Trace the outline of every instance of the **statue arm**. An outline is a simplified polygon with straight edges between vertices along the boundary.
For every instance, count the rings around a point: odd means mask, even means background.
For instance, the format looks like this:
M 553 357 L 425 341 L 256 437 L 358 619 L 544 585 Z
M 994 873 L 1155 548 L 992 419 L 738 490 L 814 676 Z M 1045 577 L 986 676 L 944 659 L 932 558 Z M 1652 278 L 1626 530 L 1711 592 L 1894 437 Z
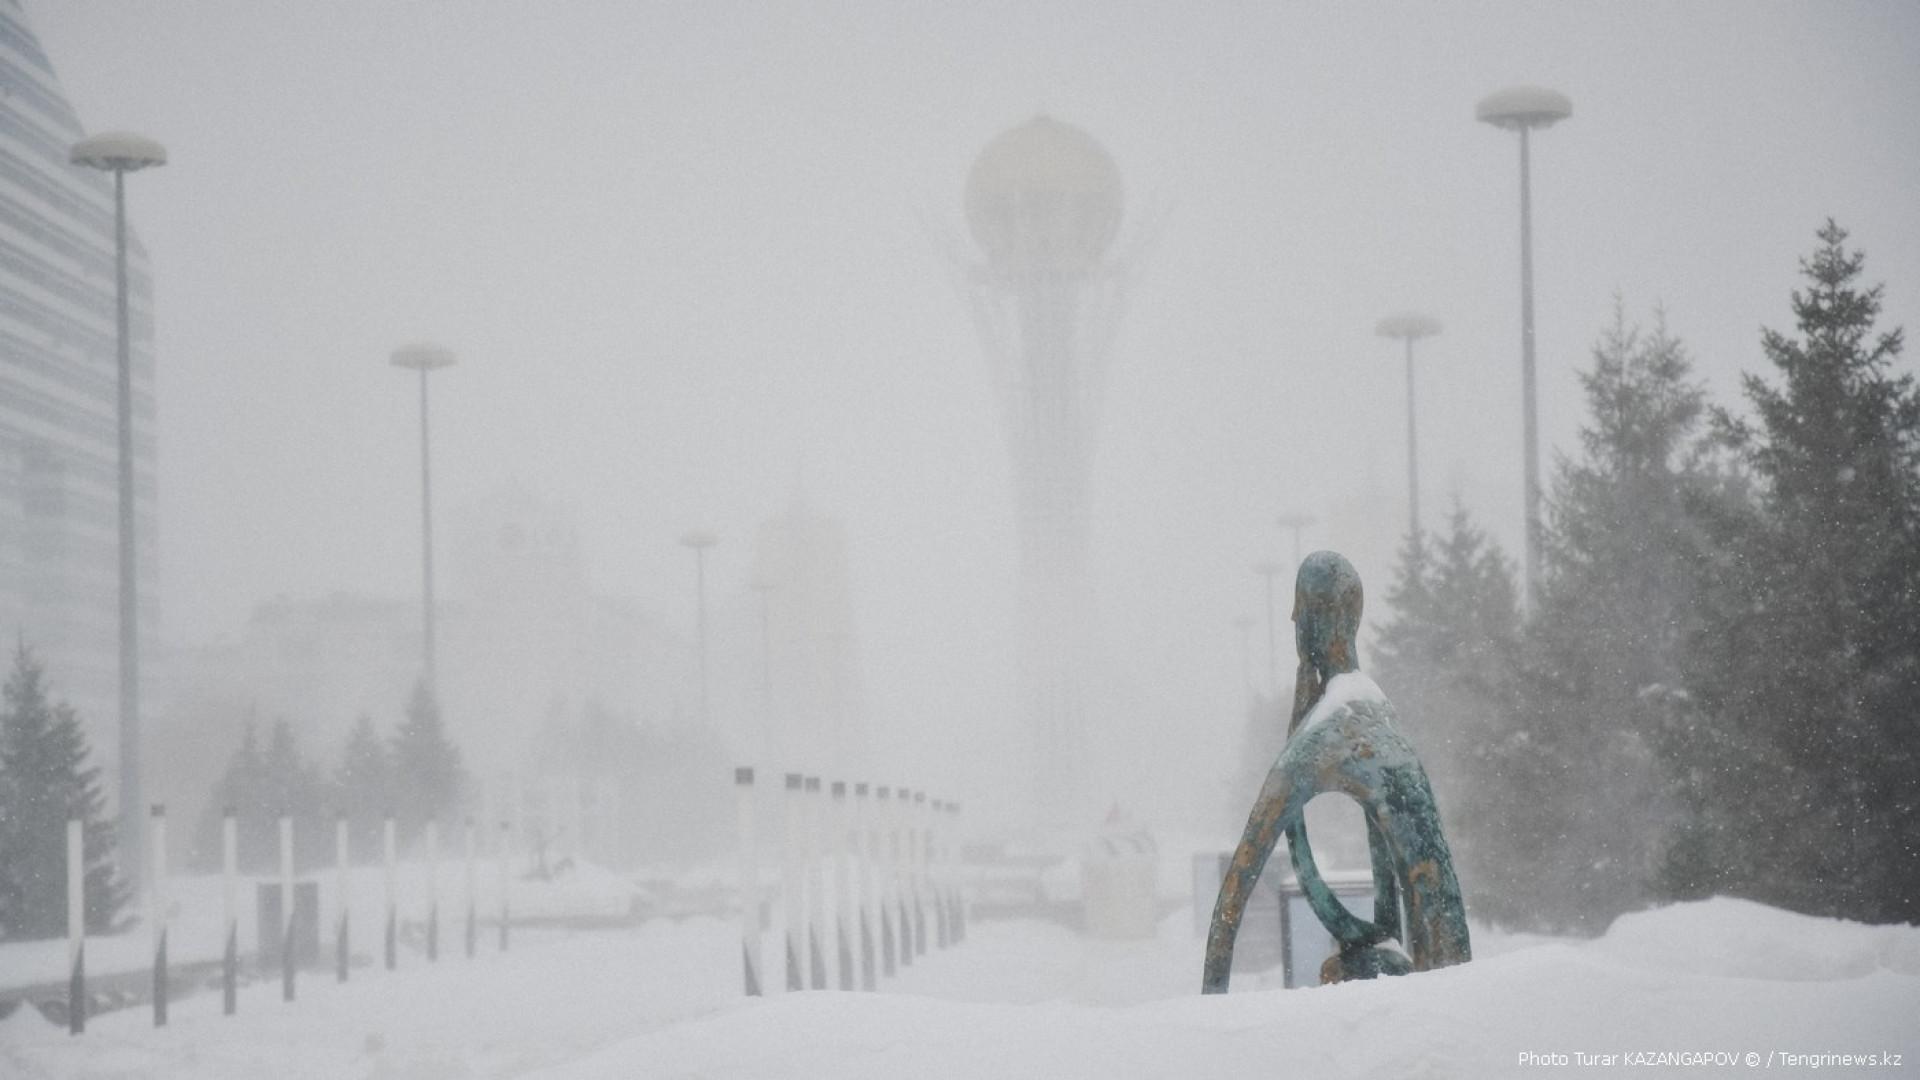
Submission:
M 1231 861 L 1219 891 L 1206 944 L 1202 993 L 1225 993 L 1228 987 L 1234 944 L 1248 898 L 1281 833 L 1283 822 L 1298 818 L 1300 787 L 1293 782 L 1290 766 L 1295 756 L 1284 751 L 1269 773 L 1249 817 L 1243 837 Z

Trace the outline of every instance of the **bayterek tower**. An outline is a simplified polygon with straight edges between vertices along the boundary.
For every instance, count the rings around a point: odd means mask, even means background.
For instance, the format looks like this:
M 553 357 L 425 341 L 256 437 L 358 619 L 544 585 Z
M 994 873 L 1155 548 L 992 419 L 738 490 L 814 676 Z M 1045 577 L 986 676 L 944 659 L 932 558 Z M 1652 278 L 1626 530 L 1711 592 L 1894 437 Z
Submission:
M 1000 406 L 1015 488 L 1020 551 L 1020 703 L 1034 742 L 1035 809 L 1042 825 L 1069 825 L 1090 813 L 1087 768 L 1089 745 L 1087 693 L 1093 668 L 1092 626 L 1094 607 L 1089 578 L 1088 488 L 1110 342 L 1125 284 L 1121 261 L 1111 255 L 1122 218 L 1123 196 L 1120 174 L 1106 148 L 1078 127 L 1041 115 L 990 140 L 971 168 L 965 191 L 965 212 L 978 253 L 963 260 L 967 290 Z

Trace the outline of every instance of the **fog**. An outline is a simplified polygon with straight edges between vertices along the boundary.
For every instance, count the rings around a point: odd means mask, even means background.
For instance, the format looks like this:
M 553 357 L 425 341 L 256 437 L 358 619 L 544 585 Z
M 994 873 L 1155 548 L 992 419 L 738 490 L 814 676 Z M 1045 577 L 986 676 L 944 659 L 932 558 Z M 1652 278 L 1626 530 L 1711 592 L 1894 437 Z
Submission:
M 1797 262 L 1828 215 L 1850 228 L 1886 291 L 1886 326 L 1920 317 L 1920 8 L 1893 4 L 932 5 L 62 2 L 26 6 L 69 98 L 89 130 L 134 129 L 165 142 L 171 163 L 129 181 L 129 207 L 157 280 L 162 635 L 173 651 L 241 638 L 260 603 L 344 593 L 410 603 L 419 590 L 418 397 L 389 352 L 417 338 L 445 343 L 461 362 L 433 376 L 434 498 L 443 523 L 510 490 L 562 509 L 592 592 L 622 600 L 683 647 L 695 632 L 692 528 L 719 536 L 706 561 L 716 719 L 755 755 L 755 536 L 798 500 L 844 529 L 854 672 L 876 769 L 986 807 L 1005 794 L 999 750 L 1016 736 L 1017 528 L 1001 415 L 951 255 L 974 254 L 960 201 L 969 166 L 989 139 L 1042 113 L 1085 129 L 1111 152 L 1126 188 L 1122 235 L 1141 244 L 1113 351 L 1089 494 L 1102 685 L 1095 713 L 1100 798 L 1188 826 L 1237 820 L 1245 793 L 1221 793 L 1244 727 L 1240 615 L 1266 616 L 1255 561 L 1293 556 L 1278 514 L 1313 514 L 1303 541 L 1353 558 L 1379 617 L 1406 508 L 1401 351 L 1372 331 L 1378 317 L 1411 307 L 1445 324 L 1417 353 L 1423 508 L 1432 520 L 1457 498 L 1517 557 L 1521 522 L 1516 140 L 1473 119 L 1474 102 L 1501 86 L 1533 82 L 1568 94 L 1574 116 L 1533 139 L 1535 274 L 1543 447 L 1570 450 L 1583 408 L 1575 375 L 1618 300 L 1638 319 L 1660 305 L 1719 402 L 1736 404 L 1738 373 L 1760 366 L 1760 327 L 1786 325 Z M 660 693 L 661 710 L 690 708 L 684 687 Z M 445 603 L 465 587 L 447 563 Z M 345 731 L 347 715 L 300 719 Z

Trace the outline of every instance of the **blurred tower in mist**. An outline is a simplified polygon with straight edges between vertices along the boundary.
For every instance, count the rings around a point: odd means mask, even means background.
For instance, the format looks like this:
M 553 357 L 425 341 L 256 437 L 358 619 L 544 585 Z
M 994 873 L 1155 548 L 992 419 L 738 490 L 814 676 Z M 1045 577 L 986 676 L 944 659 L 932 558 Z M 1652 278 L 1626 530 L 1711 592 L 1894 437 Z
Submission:
M 1041 115 L 990 140 L 970 169 L 964 208 L 980 256 L 966 260 L 964 281 L 1003 413 L 1004 433 L 1013 466 L 1021 549 L 1021 702 L 1035 742 L 1035 809 L 1043 824 L 1065 824 L 1084 820 L 1089 807 L 1087 710 L 1093 606 L 1089 575 L 1088 487 L 1110 342 L 1121 307 L 1125 265 L 1110 256 L 1122 218 L 1123 190 L 1117 167 L 1107 150 L 1082 129 Z
M 52 690 L 79 710 L 105 775 L 116 775 L 118 695 L 117 348 L 114 181 L 106 172 L 69 163 L 69 148 L 86 134 L 18 2 L 0 0 L 0 273 L 0 634 L 8 651 L 24 642 L 45 662 Z M 144 246 L 130 227 L 128 243 L 136 574 L 139 654 L 157 661 L 158 601 L 153 280 Z M 152 662 L 140 681 L 155 684 Z

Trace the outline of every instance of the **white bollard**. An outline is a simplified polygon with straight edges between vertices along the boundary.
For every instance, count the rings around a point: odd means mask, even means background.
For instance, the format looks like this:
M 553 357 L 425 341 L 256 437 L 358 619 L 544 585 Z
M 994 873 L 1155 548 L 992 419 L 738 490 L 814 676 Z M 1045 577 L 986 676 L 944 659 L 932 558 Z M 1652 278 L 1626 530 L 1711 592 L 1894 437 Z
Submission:
M 336 815 L 335 843 L 336 851 L 336 966 L 337 982 L 348 981 L 350 964 L 349 839 L 348 821 L 345 812 Z
M 833 865 L 834 887 L 834 918 L 837 988 L 844 991 L 856 989 L 852 936 L 852 922 L 856 906 L 850 891 L 849 856 L 849 812 L 846 782 L 834 781 L 830 784 L 831 796 L 829 827 L 829 850 Z
M 279 819 L 279 844 L 282 910 L 280 922 L 283 1001 L 295 1001 L 294 910 L 295 905 L 294 886 L 293 822 L 290 816 L 282 815 Z
M 437 876 L 439 844 L 438 820 L 429 820 L 425 826 L 427 906 L 426 949 L 428 962 L 437 962 L 439 919 Z
M 944 837 L 943 833 L 944 803 L 938 799 L 929 799 L 926 819 L 927 855 L 930 900 L 932 909 L 934 947 L 945 950 L 950 944 L 946 898 L 946 876 L 944 860 Z
M 464 820 L 464 838 L 465 872 L 464 877 L 466 908 L 465 941 L 465 955 L 471 960 L 476 954 L 478 928 L 477 923 L 476 842 L 474 819 L 470 816 Z
M 85 879 L 83 822 L 79 819 L 69 819 L 67 829 L 67 911 L 68 933 L 68 1018 L 70 1034 L 81 1034 L 85 1028 L 87 1005 L 85 985 Z
M 907 822 L 911 807 L 911 792 L 904 787 L 896 788 L 895 804 L 889 818 L 889 876 L 893 880 L 897 898 L 898 957 L 901 967 L 913 965 L 914 960 L 913 937 L 913 912 L 915 900 L 910 872 L 910 856 L 907 832 Z
M 963 852 L 960 804 L 951 801 L 946 804 L 950 820 L 949 845 L 949 859 L 952 882 L 950 895 L 951 915 L 950 927 L 955 943 L 966 939 L 966 879 Z
M 912 877 L 915 900 L 913 913 L 914 949 L 916 955 L 925 955 L 928 943 L 926 909 L 929 897 L 927 869 L 926 834 L 924 824 L 926 809 L 926 797 L 924 791 L 915 791 L 907 822 L 907 833 L 909 840 L 910 873 Z
M 807 914 L 807 943 L 809 962 L 809 987 L 818 990 L 828 988 L 824 951 L 827 928 L 824 909 L 823 822 L 825 812 L 820 777 L 808 776 L 805 780 L 803 820 L 805 824 L 803 848 L 806 870 Z
M 881 785 L 876 787 L 876 801 L 872 818 L 869 823 L 869 843 L 872 857 L 877 930 L 879 937 L 881 969 L 883 975 L 890 978 L 897 974 L 894 889 L 891 866 L 889 818 L 892 811 L 891 787 Z
M 738 812 L 739 866 L 739 883 L 744 991 L 747 996 L 760 996 L 761 947 L 760 904 L 757 875 L 754 824 L 754 769 L 748 765 L 735 768 L 736 799 Z
M 509 946 L 510 900 L 511 827 L 509 821 L 501 820 L 499 833 L 500 843 L 498 854 L 499 898 L 499 950 L 506 953 Z
M 871 916 L 874 910 L 873 897 L 872 849 L 870 841 L 870 786 L 866 781 L 855 784 L 851 826 L 854 872 L 855 921 L 857 925 L 861 989 L 874 992 L 877 984 L 875 946 Z
M 149 861 L 148 918 L 152 934 L 153 959 L 152 976 L 153 1020 L 155 1027 L 166 1026 L 168 1012 L 167 903 L 165 894 L 167 847 L 165 808 L 163 804 L 153 804 L 151 808 Z
M 782 864 L 782 879 L 786 972 L 786 990 L 791 991 L 804 990 L 805 922 L 801 864 L 802 850 L 804 779 L 799 773 L 787 773 L 785 777 L 783 811 L 785 839 Z
M 397 832 L 395 818 L 389 813 L 383 819 L 383 850 L 385 902 L 384 959 L 386 970 L 393 971 L 397 965 L 398 913 L 397 896 Z
M 235 808 L 228 806 L 224 808 L 222 824 L 223 872 L 222 892 L 225 939 L 222 965 L 223 1015 L 233 1016 L 237 1009 L 238 939 L 238 904 L 237 900 L 238 860 L 237 822 Z

